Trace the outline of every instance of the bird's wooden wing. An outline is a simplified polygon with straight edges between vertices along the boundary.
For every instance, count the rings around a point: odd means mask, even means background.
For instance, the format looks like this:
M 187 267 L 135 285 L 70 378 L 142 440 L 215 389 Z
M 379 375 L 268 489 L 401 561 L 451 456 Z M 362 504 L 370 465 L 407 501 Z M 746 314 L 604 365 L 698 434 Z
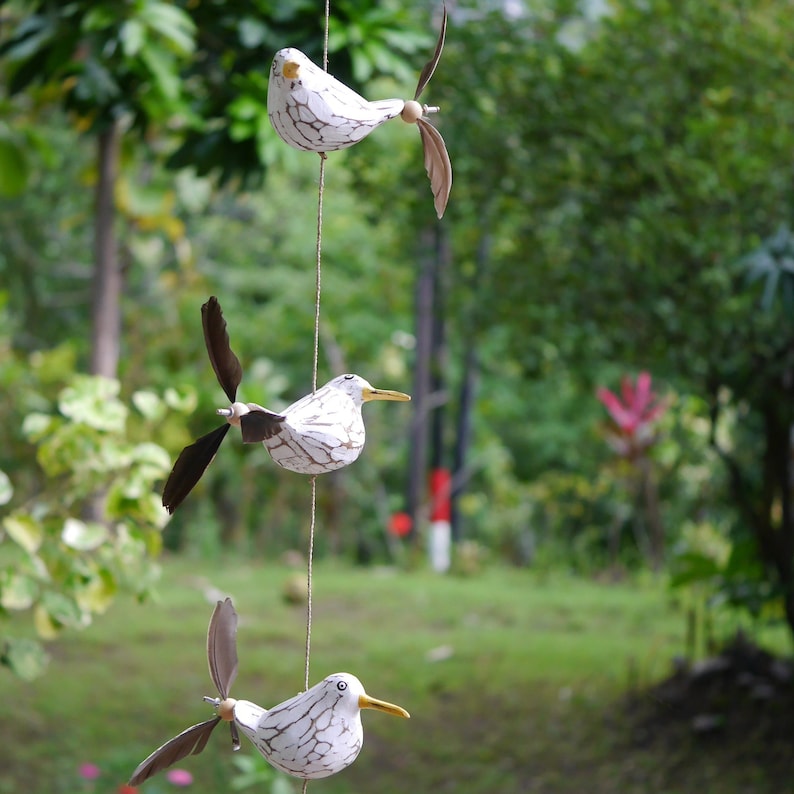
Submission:
M 210 620 L 207 641 L 207 650 L 210 676 L 222 699 L 226 699 L 237 675 L 238 667 L 238 661 L 236 647 L 236 638 L 238 617 L 230 598 L 218 602 Z
M 447 15 L 446 8 L 444 5 L 443 12 L 442 23 L 435 51 L 431 59 L 425 65 L 420 74 L 414 98 L 414 100 L 417 100 L 432 77 L 439 61 L 443 50 L 447 26 Z
M 238 616 L 230 598 L 218 602 L 211 618 L 208 631 L 207 647 L 210 676 L 223 701 L 228 697 L 238 671 L 238 660 L 236 648 L 236 637 Z M 240 746 L 239 734 L 235 723 L 231 720 L 230 725 L 233 749 L 237 750 Z
M 431 187 L 434 198 L 434 203 L 438 218 L 442 217 L 446 208 L 452 184 L 452 168 L 449 156 L 443 139 L 440 133 L 425 118 L 418 118 L 417 124 L 423 145 L 424 155 L 424 164 L 431 183 Z
M 212 296 L 202 307 L 202 322 L 206 346 L 212 366 L 221 387 L 231 402 L 235 401 L 238 387 L 242 379 L 242 368 L 238 359 L 231 349 L 226 323 L 222 313 L 220 305 L 216 297 Z
M 183 449 L 176 461 L 164 487 L 162 502 L 171 515 L 192 490 L 214 458 L 230 426 L 228 423 L 224 425 L 198 439 L 197 441 Z
M 192 726 L 167 742 L 157 749 L 136 768 L 129 781 L 129 786 L 138 786 L 155 774 L 167 768 L 191 754 L 198 754 L 203 751 L 213 730 L 221 720 L 219 716 Z
M 252 443 L 261 442 L 278 434 L 286 417 L 264 409 L 262 410 L 252 410 L 248 413 L 241 416 L 240 420 L 243 443 Z

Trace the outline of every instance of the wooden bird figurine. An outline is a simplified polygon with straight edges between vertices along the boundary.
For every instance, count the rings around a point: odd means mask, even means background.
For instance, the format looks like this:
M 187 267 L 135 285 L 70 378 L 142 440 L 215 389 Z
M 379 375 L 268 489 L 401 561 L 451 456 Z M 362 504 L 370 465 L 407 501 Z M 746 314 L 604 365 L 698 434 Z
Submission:
M 234 750 L 239 749 L 238 728 L 248 737 L 259 752 L 276 768 L 297 778 L 312 779 L 327 777 L 349 766 L 357 758 L 363 743 L 363 730 L 360 713 L 362 709 L 374 709 L 405 718 L 410 716 L 404 708 L 368 696 L 359 679 L 349 673 L 335 673 L 308 690 L 268 710 L 248 701 L 229 698 L 229 692 L 237 673 L 236 633 L 238 616 L 229 598 L 217 604 L 210 621 L 207 646 L 210 674 L 220 698 L 203 698 L 217 709 L 217 715 L 211 719 L 190 727 L 157 749 L 137 767 L 128 784 L 135 786 L 191 754 L 198 754 L 204 749 L 214 728 L 223 720 L 231 724 Z
M 305 396 L 278 414 L 257 404 L 236 402 L 237 390 L 242 378 L 242 369 L 238 359 L 231 349 L 226 324 L 218 300 L 213 296 L 202 307 L 202 324 L 209 358 L 219 383 L 232 404 L 227 408 L 218 409 L 217 413 L 226 419 L 226 423 L 200 438 L 182 450 L 166 482 L 163 492 L 163 504 L 172 514 L 194 487 L 214 458 L 231 425 L 240 427 L 244 443 L 263 442 L 275 462 L 289 470 L 306 474 L 317 474 L 332 471 L 350 464 L 359 457 L 365 442 L 365 429 L 361 412 L 363 403 L 377 400 L 408 401 L 411 397 L 400 392 L 375 388 L 361 377 L 351 374 L 338 376 L 313 393 Z
M 430 179 L 437 216 L 442 218 L 447 204 L 452 184 L 452 168 L 444 140 L 426 117 L 440 108 L 421 104 L 417 101 L 434 73 L 443 49 L 447 24 L 447 15 L 444 7 L 441 29 L 434 54 L 421 72 L 413 100 L 390 99 L 370 102 L 309 60 L 307 56 L 295 48 L 283 48 L 276 53 L 271 70 L 268 89 L 268 114 L 272 125 L 281 139 L 298 150 L 323 153 L 347 148 L 360 141 L 381 124 L 399 115 L 405 121 L 417 125 L 423 145 L 425 168 Z

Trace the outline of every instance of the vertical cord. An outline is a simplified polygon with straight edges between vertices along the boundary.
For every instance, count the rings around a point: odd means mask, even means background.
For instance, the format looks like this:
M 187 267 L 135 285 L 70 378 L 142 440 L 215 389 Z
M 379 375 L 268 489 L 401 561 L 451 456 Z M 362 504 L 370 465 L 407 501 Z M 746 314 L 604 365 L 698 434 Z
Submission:
M 316 254 L 315 314 L 312 383 L 312 393 L 316 392 L 318 372 L 321 294 L 322 236 L 323 202 L 325 162 L 325 154 L 321 153 L 319 182 L 318 189 L 318 200 Z M 316 519 L 316 474 L 311 477 L 311 516 L 309 534 L 307 562 L 307 602 L 305 656 L 304 689 L 309 689 L 310 668 L 311 632 L 312 628 L 313 556 Z
M 325 165 L 326 155 L 321 152 L 318 191 L 316 254 L 315 308 L 312 392 L 316 392 L 319 360 L 319 344 L 321 297 L 322 242 L 323 201 L 325 182 Z M 312 619 L 313 571 L 313 560 L 316 519 L 316 474 L 311 479 L 311 510 L 309 536 L 307 570 L 307 598 L 304 689 L 308 691 L 310 678 L 310 662 Z M 323 68 L 327 73 L 330 6 L 330 0 L 325 0 L 325 20 L 323 58 Z M 309 780 L 303 780 L 302 794 L 306 794 Z

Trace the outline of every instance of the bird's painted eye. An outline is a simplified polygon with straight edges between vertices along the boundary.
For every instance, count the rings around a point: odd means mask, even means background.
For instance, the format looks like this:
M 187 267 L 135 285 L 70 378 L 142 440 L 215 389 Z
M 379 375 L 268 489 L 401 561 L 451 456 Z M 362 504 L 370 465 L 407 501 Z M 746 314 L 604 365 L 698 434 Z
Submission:
M 344 681 L 339 681 L 337 684 L 337 688 L 339 691 L 343 691 L 347 689 L 348 684 Z
M 353 374 L 349 374 L 344 376 L 345 380 L 350 380 L 354 378 L 354 376 Z

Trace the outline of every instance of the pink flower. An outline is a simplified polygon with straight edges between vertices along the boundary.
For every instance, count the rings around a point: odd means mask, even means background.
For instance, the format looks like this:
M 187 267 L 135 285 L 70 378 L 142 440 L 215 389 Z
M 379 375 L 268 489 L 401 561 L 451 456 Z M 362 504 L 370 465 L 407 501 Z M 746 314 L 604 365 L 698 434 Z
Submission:
M 78 769 L 78 773 L 80 777 L 86 780 L 95 780 L 100 776 L 101 772 L 100 768 L 95 764 L 87 762 L 81 764 Z
M 667 405 L 657 400 L 657 396 L 651 389 L 651 374 L 644 370 L 637 377 L 635 386 L 627 376 L 622 377 L 620 397 L 608 389 L 603 387 L 597 389 L 596 395 L 608 411 L 615 426 L 609 434 L 609 442 L 621 456 L 630 457 L 651 445 L 654 441 L 653 424 L 666 411 Z
M 182 769 L 175 768 L 167 771 L 166 776 L 167 780 L 174 785 L 180 787 L 185 787 L 191 785 L 193 781 L 193 776 L 189 771 Z

